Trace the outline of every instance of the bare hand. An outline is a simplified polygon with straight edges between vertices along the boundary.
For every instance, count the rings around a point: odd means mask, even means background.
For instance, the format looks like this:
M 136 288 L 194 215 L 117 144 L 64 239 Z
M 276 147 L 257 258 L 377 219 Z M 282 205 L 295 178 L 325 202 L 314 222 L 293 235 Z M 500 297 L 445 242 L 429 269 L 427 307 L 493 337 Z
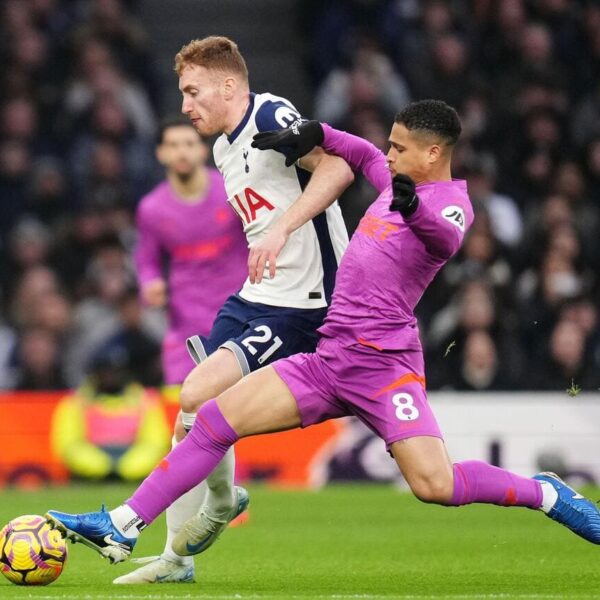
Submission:
M 249 279 L 252 284 L 261 282 L 264 275 L 264 270 L 268 263 L 269 273 L 269 278 L 274 279 L 276 272 L 276 259 L 280 252 L 287 242 L 289 235 L 276 227 L 271 230 L 259 241 L 255 245 L 251 246 L 248 261 L 248 265 Z
M 167 301 L 167 291 L 166 282 L 161 279 L 156 279 L 144 285 L 142 289 L 142 296 L 145 303 L 152 308 L 160 308 L 166 305 Z

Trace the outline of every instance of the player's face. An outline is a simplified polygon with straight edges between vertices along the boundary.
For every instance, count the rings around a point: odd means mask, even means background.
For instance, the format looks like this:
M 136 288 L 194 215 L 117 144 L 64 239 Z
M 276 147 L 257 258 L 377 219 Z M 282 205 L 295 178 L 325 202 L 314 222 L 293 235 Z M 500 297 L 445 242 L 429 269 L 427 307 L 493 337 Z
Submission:
M 411 177 L 416 184 L 428 180 L 428 175 L 436 158 L 439 154 L 439 146 L 430 143 L 420 135 L 410 131 L 402 123 L 394 123 L 388 140 L 391 145 L 386 157 L 392 177 L 398 174 L 405 174 Z
M 189 65 L 184 68 L 179 79 L 179 88 L 183 95 L 182 112 L 189 117 L 197 131 L 204 137 L 222 133 L 225 127 L 227 112 L 227 105 L 223 97 L 223 82 L 219 72 L 195 65 Z
M 169 171 L 181 177 L 188 177 L 198 168 L 203 165 L 207 157 L 207 152 L 206 148 L 197 132 L 190 126 L 183 125 L 170 127 L 165 130 L 163 134 L 163 138 L 157 149 L 157 157 L 161 164 Z

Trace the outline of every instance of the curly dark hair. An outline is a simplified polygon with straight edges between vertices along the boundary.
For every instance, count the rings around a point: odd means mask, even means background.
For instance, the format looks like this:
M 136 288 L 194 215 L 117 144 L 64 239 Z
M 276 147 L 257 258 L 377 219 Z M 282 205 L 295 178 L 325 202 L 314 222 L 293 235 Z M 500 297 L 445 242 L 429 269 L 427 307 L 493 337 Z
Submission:
M 461 124 L 456 110 L 445 102 L 440 100 L 427 99 L 410 103 L 401 111 L 395 116 L 395 122 L 403 124 L 408 130 L 412 131 L 416 130 L 424 132 L 432 133 L 440 137 L 449 145 L 454 145 L 457 141 L 461 132 Z

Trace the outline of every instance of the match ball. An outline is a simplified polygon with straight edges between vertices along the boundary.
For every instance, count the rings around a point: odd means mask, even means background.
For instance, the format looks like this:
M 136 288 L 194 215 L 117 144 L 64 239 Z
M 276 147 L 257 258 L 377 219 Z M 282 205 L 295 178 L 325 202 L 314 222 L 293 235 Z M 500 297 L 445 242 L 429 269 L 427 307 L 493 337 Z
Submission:
M 18 585 L 46 585 L 56 580 L 62 572 L 67 556 L 67 543 L 58 530 L 52 528 L 43 516 L 35 515 L 23 515 L 12 520 L 0 531 L 0 566 L 2 574 L 10 581 Z

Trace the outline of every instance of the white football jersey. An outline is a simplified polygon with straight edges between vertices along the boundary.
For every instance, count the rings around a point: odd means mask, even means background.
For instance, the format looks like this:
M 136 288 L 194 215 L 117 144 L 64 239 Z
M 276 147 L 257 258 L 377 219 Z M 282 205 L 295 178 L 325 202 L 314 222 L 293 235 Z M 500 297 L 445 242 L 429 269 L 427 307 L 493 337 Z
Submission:
M 251 95 L 251 101 L 245 116 L 236 129 L 228 136 L 224 134 L 217 139 L 213 148 L 215 163 L 223 177 L 229 202 L 242 221 L 249 245 L 263 236 L 301 194 L 311 174 L 296 167 L 285 167 L 285 155 L 275 150 L 262 151 L 251 147 L 253 136 L 258 132 L 285 128 L 301 118 L 294 106 L 285 99 L 266 93 Z M 247 301 L 282 307 L 301 308 L 320 308 L 328 305 L 333 291 L 337 267 L 349 240 L 339 206 L 336 200 L 325 212 L 305 224 L 292 234 L 277 259 L 277 270 L 274 278 L 270 280 L 267 268 L 262 283 L 252 285 L 247 279 L 240 293 L 241 297 Z

